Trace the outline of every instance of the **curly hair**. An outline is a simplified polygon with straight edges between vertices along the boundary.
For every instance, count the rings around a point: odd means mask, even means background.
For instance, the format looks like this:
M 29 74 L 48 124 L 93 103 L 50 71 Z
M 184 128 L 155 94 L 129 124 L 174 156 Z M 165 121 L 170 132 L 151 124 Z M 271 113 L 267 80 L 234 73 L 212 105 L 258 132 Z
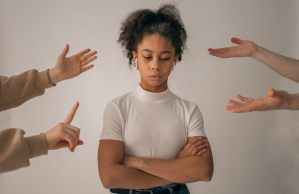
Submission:
M 160 6 L 159 10 L 154 10 L 144 9 L 135 11 L 129 14 L 126 18 L 121 25 L 119 38 L 117 42 L 120 43 L 123 49 L 124 53 L 129 60 L 129 65 L 133 65 L 131 64 L 133 57 L 132 51 L 137 52 L 137 48 L 138 44 L 142 42 L 143 37 L 146 35 L 151 35 L 157 33 L 165 37 L 170 38 L 175 49 L 175 54 L 179 56 L 178 60 L 181 61 L 183 52 L 186 47 L 187 34 L 185 30 L 184 25 L 180 16 L 179 10 L 177 8 L 174 4 L 165 4 Z

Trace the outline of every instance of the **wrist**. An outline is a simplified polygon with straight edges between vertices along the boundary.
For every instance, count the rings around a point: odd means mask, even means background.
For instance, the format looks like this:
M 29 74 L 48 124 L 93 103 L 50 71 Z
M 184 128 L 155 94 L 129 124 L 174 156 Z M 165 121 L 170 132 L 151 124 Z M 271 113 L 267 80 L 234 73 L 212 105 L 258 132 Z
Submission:
M 143 170 L 145 162 L 145 159 L 147 158 L 135 157 L 130 158 L 132 159 L 131 162 L 132 167 L 139 170 Z
M 288 98 L 285 100 L 285 104 L 284 109 L 291 110 L 298 110 L 299 108 L 299 99 L 298 101 L 299 97 L 298 94 L 288 94 Z
M 52 84 L 56 84 L 61 81 L 62 81 L 59 76 L 59 72 L 55 69 L 55 67 L 51 69 L 49 69 L 49 77 L 50 81 Z
M 253 58 L 256 60 L 261 61 L 262 55 L 262 47 L 259 46 L 255 44 L 256 50 L 255 48 L 255 52 L 254 50 L 251 56 Z

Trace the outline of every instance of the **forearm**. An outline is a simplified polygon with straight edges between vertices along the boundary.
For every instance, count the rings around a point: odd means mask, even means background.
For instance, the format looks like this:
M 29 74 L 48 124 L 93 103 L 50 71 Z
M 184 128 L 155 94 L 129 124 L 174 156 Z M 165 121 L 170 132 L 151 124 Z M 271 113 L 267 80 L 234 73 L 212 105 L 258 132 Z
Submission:
M 20 129 L 11 128 L 9 129 L 1 130 L 0 133 L 0 174 L 6 172 L 14 170 L 31 165 L 30 164 L 29 159 L 35 157 L 42 155 L 46 155 L 48 153 L 46 140 L 43 134 L 38 135 L 30 137 L 23 137 L 25 133 L 24 131 Z
M 135 165 L 136 169 L 138 169 L 148 173 L 162 178 L 173 182 L 182 183 L 188 183 L 200 181 L 208 181 L 211 179 L 213 172 L 213 162 L 211 158 L 207 160 L 200 156 L 190 156 L 188 157 L 175 159 L 173 160 L 165 160 L 150 158 L 131 158 L 136 160 Z
M 100 174 L 102 182 L 105 188 L 110 189 L 114 188 L 133 189 L 145 189 L 160 186 L 166 185 L 174 182 L 172 182 L 156 176 L 143 172 L 139 170 L 135 169 L 122 165 L 118 164 L 113 167 L 113 169 L 106 170 L 109 171 L 109 175 L 105 176 Z
M 47 71 L 39 72 L 36 70 L 29 70 L 19 75 L 13 76 L 9 78 L 8 77 L 0 76 L 0 111 L 3 111 L 12 108 L 16 107 L 35 97 L 39 96 L 43 94 L 46 88 L 49 88 L 55 86 L 50 82 Z
M 279 74 L 287 78 L 299 83 L 299 60 L 294 59 L 292 58 L 286 57 L 271 51 L 259 46 L 257 46 L 257 51 L 253 57 L 255 59 L 265 64 Z

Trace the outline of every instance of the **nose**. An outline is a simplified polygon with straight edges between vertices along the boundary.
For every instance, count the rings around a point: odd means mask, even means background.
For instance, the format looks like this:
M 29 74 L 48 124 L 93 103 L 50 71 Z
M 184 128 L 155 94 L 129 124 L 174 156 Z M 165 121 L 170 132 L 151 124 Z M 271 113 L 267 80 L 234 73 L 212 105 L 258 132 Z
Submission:
M 154 70 L 161 70 L 161 66 L 159 60 L 153 60 L 153 62 L 151 64 L 151 69 Z

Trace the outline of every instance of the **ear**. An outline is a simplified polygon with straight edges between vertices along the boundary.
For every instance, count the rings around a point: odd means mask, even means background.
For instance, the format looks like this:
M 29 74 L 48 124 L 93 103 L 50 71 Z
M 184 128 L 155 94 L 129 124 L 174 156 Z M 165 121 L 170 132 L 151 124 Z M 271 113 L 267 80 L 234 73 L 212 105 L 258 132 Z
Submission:
M 176 55 L 174 59 L 175 66 L 177 64 L 179 57 L 179 55 Z
M 137 57 L 137 54 L 134 50 L 132 53 L 133 57 L 133 61 L 136 61 Z

